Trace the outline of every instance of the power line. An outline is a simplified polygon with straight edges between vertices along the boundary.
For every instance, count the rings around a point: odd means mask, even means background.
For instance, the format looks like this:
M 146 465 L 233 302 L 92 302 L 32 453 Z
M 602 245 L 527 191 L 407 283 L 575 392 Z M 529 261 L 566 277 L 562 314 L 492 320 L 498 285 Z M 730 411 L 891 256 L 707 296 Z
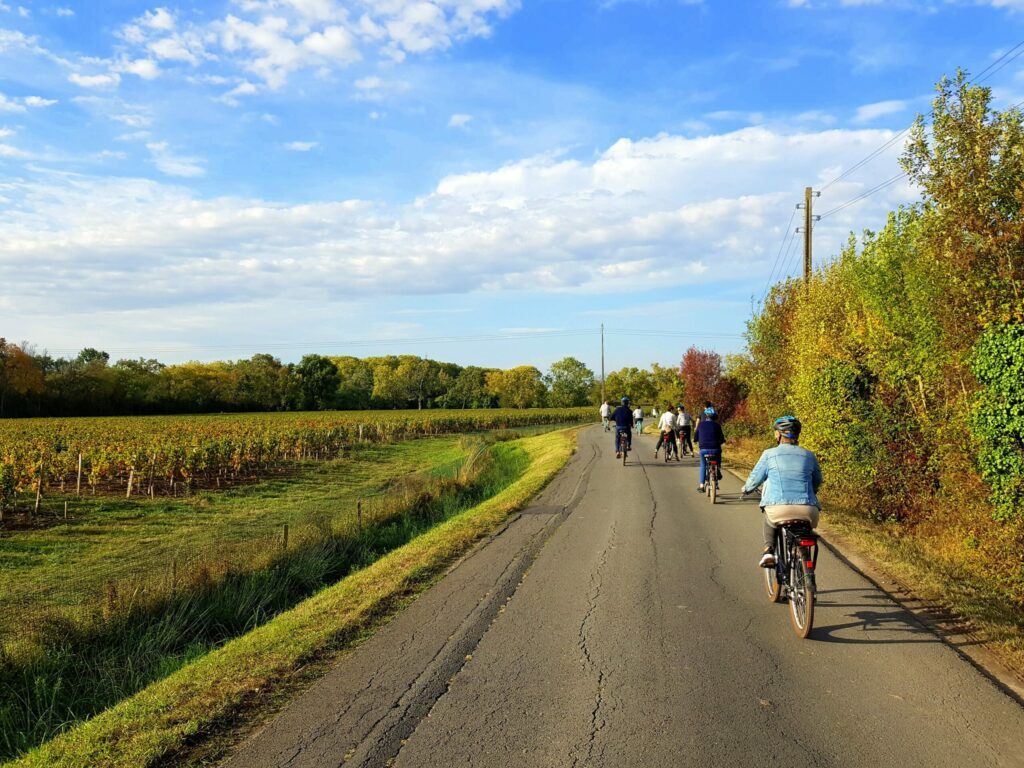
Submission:
M 975 76 L 971 82 L 974 84 L 980 84 L 982 80 L 986 79 L 995 74 L 1021 55 L 1024 54 L 1024 41 L 1022 41 L 991 63 L 984 69 Z M 1004 64 L 998 65 L 1005 60 Z
M 782 239 L 765 287 L 762 297 L 762 301 L 766 297 L 771 285 L 783 251 L 789 238 L 795 234 L 792 225 L 796 215 L 797 208 L 794 206 L 790 219 L 785 228 Z
M 840 205 L 822 214 L 819 218 L 824 219 L 843 210 L 848 207 L 903 179 L 909 174 L 905 171 L 885 181 Z
M 903 136 L 908 133 L 912 126 L 909 126 L 895 135 L 886 142 L 860 161 L 821 187 L 819 191 L 823 192 L 839 181 L 847 177 L 854 172 L 868 163 L 894 144 Z
M 787 280 L 791 275 L 792 268 L 794 264 L 794 256 L 800 252 L 796 247 L 797 239 L 794 237 L 791 242 L 783 263 L 785 265 L 783 271 L 779 274 L 780 280 L 784 275 Z
M 874 159 L 909 132 L 913 125 L 913 123 L 896 134 L 864 158 L 822 186 L 819 191 L 823 192 L 839 181 L 845 178 Z M 1024 54 L 1024 41 L 1021 41 L 978 73 L 968 84 L 976 85 L 995 74 L 1020 56 Z

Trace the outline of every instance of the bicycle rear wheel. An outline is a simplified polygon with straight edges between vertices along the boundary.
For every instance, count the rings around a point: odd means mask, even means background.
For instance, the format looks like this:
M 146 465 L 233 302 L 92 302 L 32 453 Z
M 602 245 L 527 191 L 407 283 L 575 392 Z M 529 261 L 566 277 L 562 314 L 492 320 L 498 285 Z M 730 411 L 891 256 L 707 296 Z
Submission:
M 717 503 L 718 488 L 717 471 L 717 466 L 712 466 L 713 471 L 710 480 L 710 496 L 712 505 Z
M 804 562 L 798 551 L 793 553 L 791 576 L 790 603 L 790 618 L 795 632 L 802 640 L 810 635 L 813 623 L 815 596 L 814 598 L 813 580 L 807 570 Z
M 763 568 L 765 579 L 765 584 L 766 592 L 769 602 L 776 603 L 780 602 L 781 590 L 781 585 L 779 584 L 776 566 L 769 568 Z

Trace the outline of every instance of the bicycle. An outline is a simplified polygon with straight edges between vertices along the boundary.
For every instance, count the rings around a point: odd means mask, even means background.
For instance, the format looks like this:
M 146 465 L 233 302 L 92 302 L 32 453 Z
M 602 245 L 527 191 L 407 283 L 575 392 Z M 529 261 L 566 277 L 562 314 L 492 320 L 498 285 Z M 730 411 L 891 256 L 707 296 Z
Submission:
M 621 453 L 622 463 L 625 467 L 631 441 L 628 429 L 617 429 L 617 440 L 616 445 L 617 449 L 617 453 Z
M 656 449 L 656 456 L 659 449 L 663 446 L 665 450 L 665 456 L 664 461 L 667 463 L 670 459 L 671 455 L 675 453 L 677 462 L 679 460 L 677 451 L 673 437 L 670 432 L 661 432 L 660 436 L 658 449 Z
M 808 523 L 802 520 L 782 521 L 777 527 L 774 541 L 775 567 L 765 569 L 765 586 L 769 601 L 775 603 L 789 599 L 791 624 L 798 637 L 805 640 L 810 634 L 813 624 L 816 589 L 815 569 L 818 553 L 818 537 Z
M 719 476 L 719 457 L 712 455 L 705 456 L 707 467 L 707 474 L 705 480 L 705 493 L 711 500 L 712 505 L 717 503 Z

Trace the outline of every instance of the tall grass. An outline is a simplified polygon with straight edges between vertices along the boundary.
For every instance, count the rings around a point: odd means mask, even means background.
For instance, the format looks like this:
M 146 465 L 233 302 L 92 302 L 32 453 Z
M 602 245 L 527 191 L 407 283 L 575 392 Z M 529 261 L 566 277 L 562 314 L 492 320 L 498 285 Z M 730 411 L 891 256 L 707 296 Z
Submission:
M 227 571 L 216 576 L 202 569 L 186 575 L 173 591 L 140 599 L 111 595 L 108 605 L 91 617 L 76 619 L 54 616 L 39 620 L 27 630 L 22 642 L 0 649 L 0 761 L 18 755 L 169 674 L 195 658 L 267 621 L 320 589 L 373 562 L 438 523 L 501 491 L 524 472 L 530 460 L 521 448 L 501 443 L 492 446 L 478 445 L 461 465 L 399 481 L 383 503 L 368 511 L 360 526 L 337 526 L 324 518 L 319 536 L 305 538 L 286 551 L 268 555 L 264 568 Z

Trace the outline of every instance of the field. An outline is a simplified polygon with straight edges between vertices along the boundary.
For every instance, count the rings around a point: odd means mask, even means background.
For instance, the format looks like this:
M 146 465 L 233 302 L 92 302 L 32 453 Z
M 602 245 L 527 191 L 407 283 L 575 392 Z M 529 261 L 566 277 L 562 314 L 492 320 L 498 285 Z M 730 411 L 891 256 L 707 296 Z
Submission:
M 385 443 L 416 437 L 531 426 L 573 423 L 592 418 L 592 408 L 562 409 L 507 409 L 277 413 L 152 417 L 0 420 L 0 522 L 6 509 L 24 508 L 28 514 L 34 510 L 34 492 L 88 494 L 117 492 L 129 496 L 183 495 L 199 488 L 218 488 L 267 476 L 300 461 L 342 458 L 352 446 L 362 443 Z
M 65 495 L 52 478 L 39 516 L 8 514 L 0 533 L 0 758 L 11 756 L 104 709 L 230 639 L 248 631 L 326 585 L 365 565 L 448 517 L 500 491 L 525 469 L 521 453 L 506 441 L 578 419 L 581 412 L 552 410 L 439 413 L 350 419 L 348 414 L 161 419 L 83 419 L 4 423 L 0 430 L 7 460 L 15 454 L 13 436 L 33 435 L 40 451 L 58 434 L 78 455 L 128 455 L 129 446 L 207 445 L 203 456 L 221 459 L 242 455 L 237 446 L 256 444 L 255 433 L 278 447 L 277 459 L 248 464 L 209 464 L 174 494 L 125 494 L 114 471 L 79 497 L 65 479 Z M 98 441 L 102 426 L 109 430 L 106 442 Z M 384 442 L 426 433 L 441 435 Z M 216 426 L 225 426 L 226 436 L 217 437 Z M 59 513 L 70 502 L 68 519 Z

